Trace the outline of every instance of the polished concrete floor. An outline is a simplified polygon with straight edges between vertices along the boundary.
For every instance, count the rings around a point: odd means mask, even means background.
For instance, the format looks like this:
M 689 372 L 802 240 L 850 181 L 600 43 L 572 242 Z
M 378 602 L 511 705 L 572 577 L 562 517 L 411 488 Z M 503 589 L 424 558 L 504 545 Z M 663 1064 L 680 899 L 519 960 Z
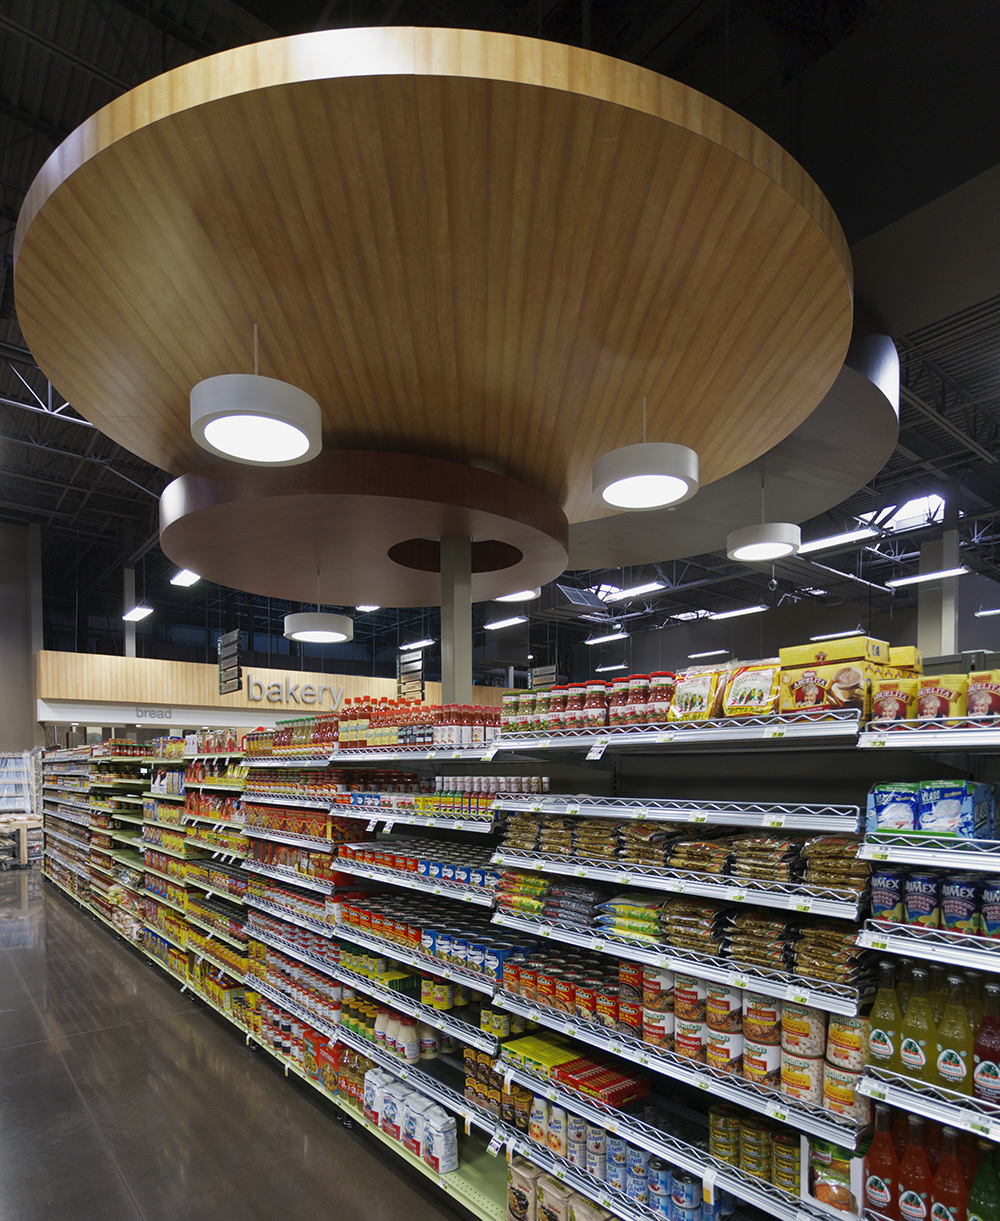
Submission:
M 287 1082 L 271 1058 L 250 1050 L 221 1018 L 179 993 L 179 988 L 33 871 L 0 873 L 0 1221 L 328 1221 L 424 1221 L 453 1216 L 437 1192 L 392 1167 L 389 1154 L 363 1134 L 343 1129 L 321 1098 Z

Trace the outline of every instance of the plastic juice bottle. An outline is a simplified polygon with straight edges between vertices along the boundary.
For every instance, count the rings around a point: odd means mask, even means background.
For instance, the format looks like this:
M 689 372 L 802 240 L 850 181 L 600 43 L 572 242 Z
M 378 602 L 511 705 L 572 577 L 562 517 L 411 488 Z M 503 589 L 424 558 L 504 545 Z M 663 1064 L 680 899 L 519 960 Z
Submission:
M 993 1146 L 981 1140 L 978 1144 L 978 1163 L 975 1178 L 967 1199 L 967 1221 L 1000 1221 L 1000 1181 L 995 1164 Z
M 865 1207 L 895 1221 L 899 1221 L 898 1200 L 899 1176 L 899 1164 L 891 1133 L 892 1113 L 890 1106 L 878 1104 L 875 1109 L 875 1130 L 871 1145 L 865 1157 L 863 1174 L 865 1197 Z
M 947 980 L 948 989 L 946 1006 L 938 1026 L 936 1045 L 936 1083 L 940 1086 L 963 1094 L 972 1095 L 973 1037 L 964 1005 L 964 978 L 959 975 L 948 975 Z
M 983 979 L 981 974 L 976 971 L 969 970 L 964 972 L 965 980 L 965 1008 L 974 1039 L 977 1034 L 985 1012 L 985 1004 L 983 992 Z
M 908 1134 L 907 1147 L 899 1167 L 899 1184 L 898 1207 L 901 1221 L 926 1221 L 930 1212 L 933 1181 L 923 1146 L 924 1122 L 922 1117 L 911 1114 L 908 1119 Z
M 927 991 L 927 999 L 935 1025 L 939 1024 L 943 1015 L 947 1000 L 946 972 L 944 966 L 937 964 L 931 964 L 929 968 L 929 979 Z
M 909 1003 L 900 1028 L 901 1039 L 900 1050 L 901 1071 L 904 1075 L 936 1085 L 937 1078 L 934 1051 L 936 1040 L 936 1030 L 927 998 L 928 973 L 924 968 L 914 967 L 911 973 L 912 987 Z
M 968 1191 L 957 1155 L 957 1130 L 946 1126 L 943 1130 L 943 1142 L 940 1163 L 933 1180 L 931 1215 L 932 1221 L 967 1221 L 967 1201 Z
M 902 1069 L 900 1058 L 900 1032 L 903 1020 L 894 988 L 894 968 L 891 961 L 883 959 L 879 967 L 879 985 L 877 995 L 869 1016 L 869 1059 L 872 1065 L 890 1071 L 900 1073 Z
M 985 1008 L 983 1020 L 974 1041 L 973 1054 L 973 1096 L 1000 1104 L 1000 984 L 990 982 L 985 985 Z

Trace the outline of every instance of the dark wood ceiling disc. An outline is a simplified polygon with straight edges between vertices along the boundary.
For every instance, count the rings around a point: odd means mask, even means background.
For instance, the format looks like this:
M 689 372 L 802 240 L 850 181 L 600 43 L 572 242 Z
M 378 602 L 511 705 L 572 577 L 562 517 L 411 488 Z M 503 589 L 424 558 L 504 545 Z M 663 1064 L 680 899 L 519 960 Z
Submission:
M 165 488 L 160 505 L 160 542 L 163 550 L 173 562 L 217 583 L 267 596 L 334 605 L 418 606 L 440 604 L 440 536 L 465 534 L 475 539 L 472 595 L 475 602 L 546 583 L 566 569 L 568 522 L 559 507 L 537 490 L 498 474 L 442 460 L 382 452 L 328 450 L 303 467 L 265 469 L 220 462 L 180 477 Z
M 828 202 L 798 164 L 766 135 L 719 103 L 644 68 L 557 43 L 479 31 L 379 28 L 329 31 L 248 45 L 184 65 L 125 94 L 89 119 L 50 157 L 26 198 L 17 229 L 16 307 L 23 332 L 40 366 L 77 409 L 117 442 L 176 475 L 207 461 L 189 434 L 189 391 L 204 377 L 252 370 L 252 326 L 260 323 L 261 373 L 298 385 L 321 403 L 327 446 L 410 452 L 492 466 L 545 492 L 575 522 L 608 515 L 592 498 L 591 465 L 603 452 L 642 440 L 641 398 L 648 395 L 648 438 L 690 445 L 700 454 L 703 487 L 745 465 L 786 437 L 810 414 L 833 383 L 847 350 L 852 312 L 850 258 Z

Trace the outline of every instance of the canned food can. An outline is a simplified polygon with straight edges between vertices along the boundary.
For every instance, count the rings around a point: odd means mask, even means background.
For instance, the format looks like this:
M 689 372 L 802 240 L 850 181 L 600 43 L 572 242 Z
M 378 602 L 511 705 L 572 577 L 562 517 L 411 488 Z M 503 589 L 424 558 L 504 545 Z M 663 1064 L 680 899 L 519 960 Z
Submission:
M 940 925 L 940 881 L 936 874 L 913 872 L 907 876 L 905 884 L 905 923 L 937 929 Z
M 674 972 L 658 966 L 648 965 L 643 967 L 642 996 L 644 1007 L 651 1010 L 672 1011 L 674 1006 L 674 996 L 675 976 Z
M 651 1046 L 667 1049 L 672 1048 L 674 1043 L 675 1021 L 674 1012 L 644 1007 L 642 1025 L 642 1040 Z
M 567 1140 L 570 1142 L 580 1142 L 586 1144 L 587 1140 L 587 1123 L 583 1118 L 572 1113 L 568 1113 L 567 1118 Z
M 701 1203 L 701 1181 L 688 1171 L 678 1170 L 672 1176 L 671 1196 L 673 1200 L 680 1208 L 690 1209 Z
M 943 880 L 941 884 L 941 927 L 952 931 L 975 935 L 979 933 L 982 884 L 978 879 L 970 875 L 959 875 L 953 878 Z
M 707 1039 L 707 1026 L 705 1022 L 683 1019 L 675 1017 L 675 1051 L 678 1056 L 704 1062 Z
M 617 1030 L 621 1033 L 627 1034 L 641 1039 L 643 1030 L 643 1008 L 641 1002 L 637 1002 L 619 999 Z
M 707 993 L 706 981 L 696 976 L 677 973 L 675 977 L 674 990 L 674 1012 L 677 1019 L 683 1018 L 690 1021 L 705 1022 Z
M 606 1137 L 606 1154 L 609 1166 L 613 1165 L 625 1167 L 627 1163 L 627 1143 L 624 1138 L 609 1134 Z
M 779 1045 L 781 1036 L 782 1002 L 771 996 L 748 991 L 744 995 L 743 1030 L 746 1043 Z
M 905 890 L 906 871 L 892 868 L 880 868 L 871 875 L 871 891 L 872 917 L 889 922 L 902 922 L 904 918 Z
M 690 1208 L 684 1208 L 678 1204 L 672 1195 L 669 1215 L 670 1221 L 701 1221 L 701 1210 L 700 1203 L 694 1207 Z
M 582 1169 L 586 1169 L 587 1161 L 587 1146 L 585 1141 L 577 1141 L 569 1140 L 567 1143 L 567 1157 L 571 1164 Z
M 628 1198 L 644 1204 L 648 1202 L 648 1186 L 645 1174 L 635 1174 L 626 1170 L 626 1194 Z
M 852 1071 L 827 1063 L 824 1070 L 823 1093 L 823 1107 L 832 1113 L 839 1114 L 865 1124 L 871 1122 L 872 1108 L 870 1099 L 856 1093 L 856 1085 L 862 1073 L 856 1071 Z
M 989 881 L 984 883 L 981 896 L 980 925 L 980 933 L 985 936 L 995 938 L 1000 937 L 1000 883 Z
M 719 1031 L 741 1032 L 743 1024 L 743 990 L 726 984 L 709 982 L 706 991 L 706 1020 L 710 1030 Z
M 624 1162 L 620 1163 L 615 1163 L 608 1160 L 606 1167 L 605 1180 L 609 1185 L 623 1192 L 626 1190 L 627 1182 L 627 1170 Z
M 587 1142 L 588 1150 L 594 1154 L 602 1157 L 606 1156 L 607 1150 L 606 1146 L 607 1134 L 602 1125 L 587 1123 Z
M 629 1173 L 646 1175 L 648 1163 L 650 1159 L 650 1153 L 646 1150 L 632 1145 L 628 1145 L 627 1150 L 627 1158 L 626 1162 Z
M 709 1029 L 707 1035 L 706 1062 L 709 1066 L 720 1071 L 739 1075 L 742 1070 L 744 1039 L 742 1033 Z
M 822 1056 L 806 1056 L 782 1050 L 781 1065 L 781 1091 L 787 1096 L 798 1101 L 821 1105 L 823 1101 L 823 1082 L 825 1061 Z
M 826 1055 L 828 1062 L 851 1071 L 860 1071 L 865 1063 L 870 1024 L 867 1018 L 859 1017 L 849 1017 L 831 1014 L 828 1021 Z
M 743 1079 L 757 1084 L 775 1088 L 780 1087 L 781 1075 L 781 1050 L 780 1045 L 753 1041 L 745 1033 L 744 1040 Z
M 803 1056 L 823 1056 L 826 1045 L 826 1036 L 827 1014 L 823 1011 L 808 1006 L 787 1001 L 782 1004 L 782 1049 Z
M 592 1152 L 588 1141 L 586 1156 L 586 1168 L 587 1172 L 602 1181 L 606 1179 L 607 1171 L 607 1160 L 605 1155 Z
M 709 1109 L 709 1119 L 711 1130 L 739 1131 L 741 1117 L 741 1112 L 736 1108 L 727 1104 L 714 1104 Z
M 672 1188 L 672 1172 L 670 1166 L 663 1160 L 652 1156 L 647 1163 L 647 1179 L 650 1198 L 656 1195 L 663 1196 L 670 1196 Z

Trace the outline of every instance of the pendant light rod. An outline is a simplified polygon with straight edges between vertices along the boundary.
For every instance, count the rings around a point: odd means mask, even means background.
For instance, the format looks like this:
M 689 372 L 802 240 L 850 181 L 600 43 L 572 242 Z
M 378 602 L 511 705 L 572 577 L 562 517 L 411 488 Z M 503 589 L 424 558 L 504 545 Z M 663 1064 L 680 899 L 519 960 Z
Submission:
M 253 328 L 254 369 L 254 375 L 259 377 L 258 346 L 258 324 L 254 321 Z
M 642 439 L 644 445 L 647 441 L 647 397 L 644 393 L 643 398 L 643 434 Z

